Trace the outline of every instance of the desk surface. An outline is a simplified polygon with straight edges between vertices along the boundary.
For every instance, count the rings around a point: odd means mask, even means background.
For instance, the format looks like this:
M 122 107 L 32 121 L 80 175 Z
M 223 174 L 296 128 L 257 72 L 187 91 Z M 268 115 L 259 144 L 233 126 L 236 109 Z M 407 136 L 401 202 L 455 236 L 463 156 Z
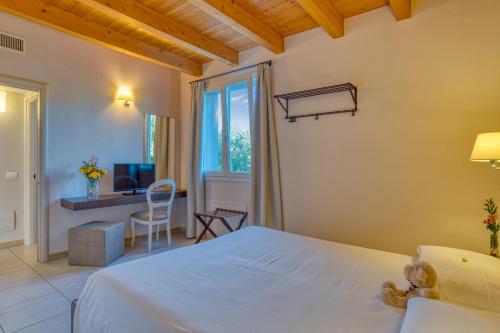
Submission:
M 61 206 L 68 209 L 75 211 L 108 207 L 147 202 L 146 194 L 126 195 L 122 193 L 114 193 L 112 194 L 105 194 L 101 195 L 95 200 L 88 200 L 87 197 L 83 197 L 61 198 Z M 158 192 L 153 195 L 153 200 L 157 200 L 168 199 L 170 195 L 170 191 L 163 192 Z M 178 189 L 175 194 L 175 198 L 187 197 L 187 190 L 183 189 Z

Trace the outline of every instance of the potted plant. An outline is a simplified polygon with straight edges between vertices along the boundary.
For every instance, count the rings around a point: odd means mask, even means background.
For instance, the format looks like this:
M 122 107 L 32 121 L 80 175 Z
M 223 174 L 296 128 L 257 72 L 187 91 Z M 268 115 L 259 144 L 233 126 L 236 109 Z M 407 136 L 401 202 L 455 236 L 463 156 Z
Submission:
M 98 160 L 96 157 L 92 157 L 89 161 L 83 161 L 83 166 L 79 170 L 81 174 L 87 178 L 87 199 L 92 200 L 97 200 L 99 193 L 99 182 L 100 178 L 109 172 L 105 169 L 98 166 Z
M 496 222 L 498 217 L 497 212 L 497 207 L 495 203 L 492 198 L 485 200 L 484 210 L 488 212 L 487 218 L 483 221 L 486 226 L 487 230 L 491 231 L 490 240 L 490 255 L 498 257 L 499 252 L 498 233 L 500 229 L 500 224 Z

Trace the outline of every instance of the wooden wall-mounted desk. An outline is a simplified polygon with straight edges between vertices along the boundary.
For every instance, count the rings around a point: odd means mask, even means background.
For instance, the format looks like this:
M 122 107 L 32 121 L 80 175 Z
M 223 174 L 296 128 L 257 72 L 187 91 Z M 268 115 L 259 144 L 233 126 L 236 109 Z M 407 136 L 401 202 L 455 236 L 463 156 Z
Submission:
M 117 206 L 132 204 L 143 203 L 147 203 L 146 194 L 126 195 L 122 193 L 115 193 L 111 194 L 105 194 L 101 195 L 95 200 L 90 200 L 85 197 L 61 198 L 61 206 L 68 209 L 75 211 Z M 164 192 L 153 194 L 153 200 L 169 199 L 170 194 L 169 190 Z M 178 189 L 175 194 L 175 198 L 182 198 L 187 196 L 187 190 L 183 189 Z

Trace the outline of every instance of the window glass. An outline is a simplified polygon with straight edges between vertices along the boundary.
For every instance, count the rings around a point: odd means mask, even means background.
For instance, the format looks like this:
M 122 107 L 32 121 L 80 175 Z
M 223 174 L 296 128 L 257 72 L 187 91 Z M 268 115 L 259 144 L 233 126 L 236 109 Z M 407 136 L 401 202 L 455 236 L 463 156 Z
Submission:
M 205 93 L 204 107 L 203 134 L 202 141 L 203 169 L 207 172 L 222 172 L 222 154 L 223 124 L 221 98 L 220 91 L 210 91 Z
M 251 149 L 250 126 L 250 113 L 249 96 L 248 81 L 242 81 L 225 86 L 225 90 L 227 115 L 228 121 L 228 134 L 229 138 L 228 149 L 229 154 L 228 158 L 229 166 L 229 171 L 233 173 L 249 173 L 251 169 Z

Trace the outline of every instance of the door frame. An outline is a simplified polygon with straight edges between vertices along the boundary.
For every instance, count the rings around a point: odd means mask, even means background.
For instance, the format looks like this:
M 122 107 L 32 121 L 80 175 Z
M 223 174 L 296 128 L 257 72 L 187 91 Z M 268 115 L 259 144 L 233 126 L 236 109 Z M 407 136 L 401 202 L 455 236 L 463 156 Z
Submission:
M 37 259 L 41 262 L 47 262 L 49 258 L 49 200 L 47 156 L 48 148 L 48 129 L 47 112 L 48 108 L 47 101 L 47 85 L 46 83 L 0 74 L 0 85 L 4 85 L 16 88 L 37 92 L 39 97 L 39 103 L 37 127 L 37 137 L 38 147 L 36 148 L 38 152 L 38 164 L 36 168 L 37 172 L 38 185 L 37 192 L 37 219 L 36 223 L 37 227 Z

